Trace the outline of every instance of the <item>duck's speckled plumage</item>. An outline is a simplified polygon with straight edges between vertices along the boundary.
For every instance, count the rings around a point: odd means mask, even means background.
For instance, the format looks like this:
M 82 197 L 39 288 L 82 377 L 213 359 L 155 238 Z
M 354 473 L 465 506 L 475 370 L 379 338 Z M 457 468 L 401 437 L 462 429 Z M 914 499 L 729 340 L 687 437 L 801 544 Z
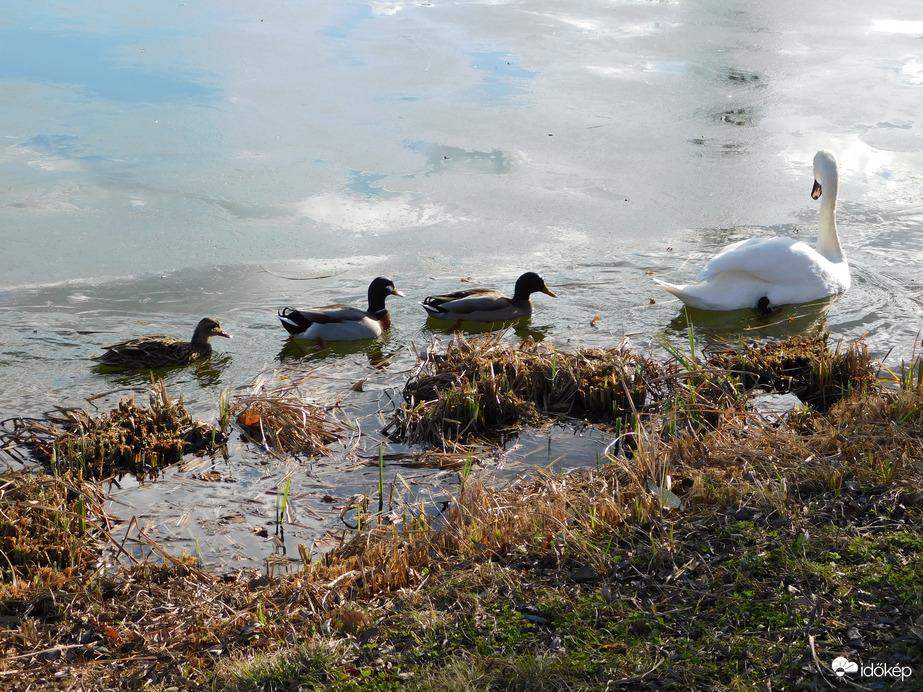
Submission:
M 527 272 L 520 276 L 515 285 L 514 295 L 510 297 L 494 289 L 478 287 L 425 298 L 421 304 L 430 317 L 449 321 L 500 322 L 513 320 L 533 314 L 533 305 L 530 295 L 539 291 L 555 298 L 556 294 L 546 287 L 543 278 L 533 272 Z
M 223 331 L 218 321 L 212 318 L 203 318 L 195 328 L 191 341 L 184 341 L 174 337 L 163 335 L 146 336 L 121 342 L 107 347 L 105 353 L 92 357 L 98 364 L 134 369 L 150 369 L 187 364 L 210 355 L 213 349 L 208 339 L 214 336 L 231 338 L 229 334 Z
M 300 310 L 285 308 L 277 314 L 284 328 L 295 338 L 320 341 L 352 341 L 377 337 L 390 327 L 391 323 L 390 315 L 385 306 L 385 299 L 392 295 L 403 297 L 403 293 L 395 288 L 393 281 L 387 277 L 378 277 L 371 282 L 368 291 L 368 309 L 364 311 L 358 308 L 341 304 L 336 304 Z

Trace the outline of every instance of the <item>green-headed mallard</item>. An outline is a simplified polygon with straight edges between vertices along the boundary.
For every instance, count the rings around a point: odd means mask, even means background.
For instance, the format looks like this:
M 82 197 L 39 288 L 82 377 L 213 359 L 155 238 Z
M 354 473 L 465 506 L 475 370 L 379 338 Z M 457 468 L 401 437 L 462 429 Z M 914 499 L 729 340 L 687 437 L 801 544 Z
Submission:
M 656 279 L 658 283 L 688 306 L 705 310 L 729 310 L 755 308 L 768 315 L 774 306 L 811 302 L 846 291 L 851 283 L 849 266 L 839 241 L 836 223 L 836 209 L 838 186 L 838 166 L 833 152 L 822 150 L 814 156 L 814 178 L 812 198 L 822 198 L 818 239 L 814 249 L 801 240 L 783 237 L 745 239 L 726 247 L 709 261 L 699 276 L 699 284 L 675 285 Z
M 105 365 L 136 369 L 150 369 L 187 364 L 211 354 L 212 347 L 208 340 L 214 336 L 231 338 L 229 334 L 223 331 L 218 321 L 212 318 L 203 318 L 196 326 L 191 341 L 184 341 L 174 337 L 163 335 L 146 336 L 121 342 L 107 347 L 105 353 L 91 358 L 99 363 Z
M 390 327 L 391 321 L 390 316 L 385 306 L 385 299 L 392 295 L 403 297 L 403 293 L 395 288 L 393 281 L 386 277 L 377 277 L 371 283 L 368 290 L 368 309 L 364 310 L 343 304 L 336 304 L 302 310 L 286 308 L 279 312 L 278 316 L 284 328 L 295 338 L 320 341 L 352 341 L 377 337 Z
M 520 276 L 516 283 L 513 296 L 509 297 L 493 289 L 478 287 L 425 298 L 421 303 L 429 316 L 438 319 L 455 321 L 500 322 L 513 320 L 532 314 L 533 306 L 530 296 L 534 293 L 541 292 L 553 297 L 557 296 L 545 284 L 541 276 L 534 272 L 526 272 Z

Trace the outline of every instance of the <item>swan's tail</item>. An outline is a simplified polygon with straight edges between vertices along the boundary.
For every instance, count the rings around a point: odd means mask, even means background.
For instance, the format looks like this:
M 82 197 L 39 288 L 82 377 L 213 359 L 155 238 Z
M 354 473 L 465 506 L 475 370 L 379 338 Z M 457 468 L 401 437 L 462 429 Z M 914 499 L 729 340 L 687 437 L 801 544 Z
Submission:
M 656 278 L 653 280 L 689 307 L 705 310 L 726 309 L 715 305 L 715 304 L 699 294 L 703 284 L 681 285 L 675 285 Z
M 657 278 L 652 279 L 659 285 L 684 302 L 690 297 L 685 292 L 686 286 L 682 286 L 669 283 Z

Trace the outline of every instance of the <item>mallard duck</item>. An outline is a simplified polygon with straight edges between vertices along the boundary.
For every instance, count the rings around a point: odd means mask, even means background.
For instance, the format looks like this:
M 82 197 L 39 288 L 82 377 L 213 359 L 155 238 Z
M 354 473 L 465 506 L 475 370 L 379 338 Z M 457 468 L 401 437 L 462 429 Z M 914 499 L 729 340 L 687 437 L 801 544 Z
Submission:
M 215 335 L 231 339 L 231 335 L 223 331 L 218 321 L 212 318 L 203 318 L 196 326 L 191 341 L 187 342 L 174 337 L 162 335 L 147 336 L 125 341 L 106 347 L 106 353 L 90 357 L 100 364 L 135 369 L 150 369 L 187 364 L 211 354 L 212 346 L 208 340 Z
M 836 222 L 836 208 L 838 188 L 838 167 L 834 153 L 823 149 L 814 156 L 814 182 L 811 195 L 815 200 L 822 197 L 818 238 L 815 249 L 800 240 L 782 237 L 746 239 L 728 246 L 708 262 L 699 277 L 700 284 L 676 285 L 656 279 L 654 280 L 690 307 L 708 310 L 728 310 L 754 308 L 765 314 L 770 314 L 773 306 L 810 302 L 845 292 L 851 285 L 850 270 L 839 241 Z
M 514 320 L 532 314 L 533 304 L 530 298 L 531 294 L 541 292 L 553 297 L 557 296 L 545 284 L 541 276 L 534 272 L 526 272 L 520 276 L 516 283 L 513 296 L 509 297 L 494 289 L 479 287 L 462 290 L 446 294 L 426 297 L 421 304 L 431 318 L 456 321 L 499 322 Z
M 403 297 L 403 293 L 396 288 L 392 280 L 386 277 L 377 277 L 371 283 L 368 290 L 368 309 L 364 311 L 352 306 L 337 304 L 301 310 L 286 308 L 279 312 L 278 316 L 284 328 L 295 338 L 320 341 L 352 341 L 377 337 L 390 327 L 391 321 L 390 316 L 385 306 L 385 299 L 391 295 Z

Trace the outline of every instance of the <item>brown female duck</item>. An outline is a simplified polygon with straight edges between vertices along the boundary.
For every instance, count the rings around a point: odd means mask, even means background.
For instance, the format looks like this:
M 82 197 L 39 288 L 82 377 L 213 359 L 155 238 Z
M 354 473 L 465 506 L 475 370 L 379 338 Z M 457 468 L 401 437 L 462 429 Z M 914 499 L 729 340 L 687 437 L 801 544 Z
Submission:
M 100 364 L 135 369 L 150 369 L 187 364 L 211 354 L 212 347 L 208 340 L 214 336 L 232 338 L 229 334 L 223 331 L 218 321 L 212 318 L 203 318 L 196 327 L 191 340 L 187 342 L 174 337 L 162 335 L 147 336 L 124 341 L 107 347 L 105 353 L 91 357 Z

